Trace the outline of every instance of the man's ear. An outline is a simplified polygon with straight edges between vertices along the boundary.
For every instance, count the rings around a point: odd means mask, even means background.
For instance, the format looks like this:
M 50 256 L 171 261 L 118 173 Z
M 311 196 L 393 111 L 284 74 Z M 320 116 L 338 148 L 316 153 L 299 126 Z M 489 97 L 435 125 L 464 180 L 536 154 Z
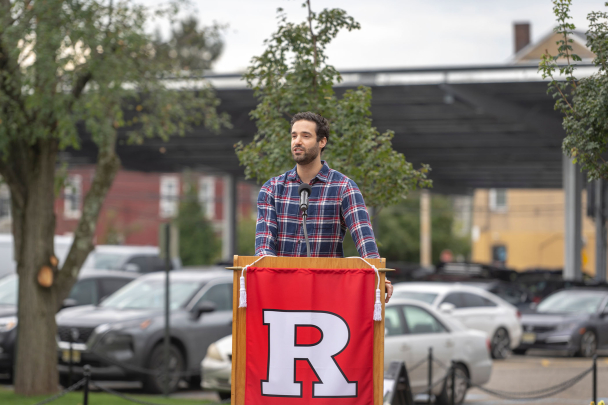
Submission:
M 319 142 L 319 146 L 321 149 L 325 147 L 327 143 L 328 142 L 327 137 L 323 137 Z

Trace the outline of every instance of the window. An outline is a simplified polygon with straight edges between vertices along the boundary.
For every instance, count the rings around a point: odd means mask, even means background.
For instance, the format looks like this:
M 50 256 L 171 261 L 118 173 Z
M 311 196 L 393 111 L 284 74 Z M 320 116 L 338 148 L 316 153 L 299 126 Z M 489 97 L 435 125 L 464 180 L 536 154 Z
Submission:
M 506 264 L 507 258 L 507 247 L 504 245 L 496 245 L 492 247 L 492 262 L 494 265 L 503 266 Z
M 475 294 L 469 293 L 462 293 L 466 307 L 472 308 L 479 307 L 486 307 L 495 306 L 497 305 L 490 300 Z
M 507 210 L 507 189 L 490 189 L 489 194 L 489 206 L 491 211 L 499 212 L 503 212 Z
M 216 306 L 216 311 L 228 310 L 232 310 L 232 283 L 224 283 L 211 286 L 197 302 L 195 307 L 204 301 L 213 302 Z
M 385 336 L 390 336 L 401 335 L 405 333 L 405 330 L 403 320 L 401 316 L 401 308 L 394 306 L 390 306 L 385 308 Z
M 466 305 L 463 298 L 461 293 L 452 293 L 447 295 L 444 299 L 442 303 L 448 303 L 452 304 L 457 308 L 462 308 L 466 306 Z
M 77 305 L 87 305 L 96 304 L 98 301 L 98 296 L 96 283 L 96 279 L 86 279 L 76 283 L 73 287 L 68 298 L 76 300 Z
M 81 215 L 82 187 L 82 175 L 70 175 L 67 179 L 64 190 L 64 217 L 68 219 L 79 219 Z
M 133 280 L 126 278 L 105 278 L 103 279 L 99 279 L 100 289 L 100 293 L 101 297 L 107 297 L 109 296 Z
M 215 219 L 215 177 L 201 177 L 199 180 L 199 187 L 198 196 L 199 202 L 204 208 L 205 215 L 209 219 Z
M 167 218 L 175 217 L 178 211 L 179 189 L 179 178 L 176 176 L 161 176 L 160 181 L 160 217 Z
M 403 310 L 407 326 L 410 334 L 418 334 L 441 333 L 446 332 L 445 328 L 435 317 L 425 310 L 419 307 L 413 306 L 404 306 Z

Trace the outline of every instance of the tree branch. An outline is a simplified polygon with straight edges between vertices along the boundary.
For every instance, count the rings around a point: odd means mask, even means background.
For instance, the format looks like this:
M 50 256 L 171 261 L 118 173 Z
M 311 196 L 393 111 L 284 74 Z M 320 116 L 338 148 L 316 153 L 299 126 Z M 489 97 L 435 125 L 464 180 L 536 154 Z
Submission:
M 74 235 L 74 242 L 71 247 L 62 269 L 58 273 L 55 286 L 57 290 L 55 306 L 58 311 L 63 301 L 76 281 L 80 268 L 93 248 L 93 240 L 97 224 L 98 216 L 105 198 L 120 167 L 120 160 L 117 155 L 115 149 L 117 135 L 115 131 L 112 137 L 100 145 L 94 178 L 90 188 L 84 200 L 81 217 Z
M 316 40 L 317 38 L 313 30 L 312 23 L 312 13 L 310 1 L 311 0 L 307 0 L 308 10 L 308 19 L 311 36 L 313 47 L 314 66 L 313 86 L 316 86 L 317 78 L 317 74 L 318 58 Z

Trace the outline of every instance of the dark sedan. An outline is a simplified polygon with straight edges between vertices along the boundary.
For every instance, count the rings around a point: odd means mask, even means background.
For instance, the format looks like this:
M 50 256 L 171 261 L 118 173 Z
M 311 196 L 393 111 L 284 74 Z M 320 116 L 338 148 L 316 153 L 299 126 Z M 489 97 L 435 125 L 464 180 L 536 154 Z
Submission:
M 529 349 L 538 349 L 559 350 L 585 357 L 592 357 L 598 349 L 608 348 L 608 290 L 590 289 L 573 289 L 560 291 L 549 296 L 539 303 L 535 309 L 522 315 L 523 334 L 520 346 L 514 352 L 522 354 Z
M 120 271 L 104 270 L 84 270 L 79 273 L 78 279 L 64 303 L 64 307 L 70 307 L 93 304 L 98 304 L 101 299 L 110 295 L 136 278 L 141 274 Z M 12 274 L 0 279 L 0 372 L 12 375 L 17 328 L 18 275 Z
M 143 276 L 110 296 L 98 306 L 88 306 L 66 309 L 57 314 L 58 334 L 58 349 L 60 378 L 64 383 L 69 373 L 70 355 L 70 339 L 74 340 L 71 360 L 74 376 L 80 376 L 84 365 L 90 364 L 93 378 L 99 380 L 141 380 L 148 391 L 162 393 L 164 382 L 162 374 L 164 354 L 163 345 L 164 327 L 165 273 L 152 273 Z M 232 332 L 232 272 L 216 269 L 171 271 L 170 276 L 170 311 L 171 339 L 169 364 L 171 375 L 169 382 L 169 390 L 175 390 L 180 380 L 186 377 L 193 387 L 200 387 L 200 364 L 210 344 Z

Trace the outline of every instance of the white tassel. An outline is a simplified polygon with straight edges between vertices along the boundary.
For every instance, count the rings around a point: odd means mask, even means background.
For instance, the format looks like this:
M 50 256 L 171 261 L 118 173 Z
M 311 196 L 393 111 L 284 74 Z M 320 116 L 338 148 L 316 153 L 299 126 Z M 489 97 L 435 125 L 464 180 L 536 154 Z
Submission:
M 245 280 L 244 276 L 246 269 L 247 268 L 244 268 L 242 274 L 240 278 L 240 291 L 239 296 L 240 294 L 239 303 L 239 308 L 243 308 L 247 307 L 247 298 L 245 286 Z
M 382 314 L 381 316 L 382 311 L 381 302 L 380 300 L 381 292 L 379 288 L 377 288 L 376 291 L 376 298 L 374 306 L 374 312 L 373 317 L 374 321 L 381 321 L 382 319 Z

